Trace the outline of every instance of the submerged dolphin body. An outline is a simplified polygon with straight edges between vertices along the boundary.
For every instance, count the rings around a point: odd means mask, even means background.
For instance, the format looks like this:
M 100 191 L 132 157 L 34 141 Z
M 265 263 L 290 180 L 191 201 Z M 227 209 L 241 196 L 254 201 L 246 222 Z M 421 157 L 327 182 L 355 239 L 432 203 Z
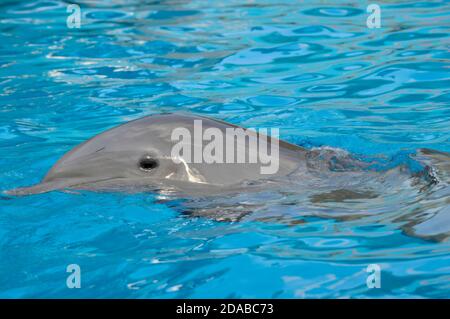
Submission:
M 36 194 L 56 190 L 78 189 L 97 190 L 121 190 L 128 191 L 157 190 L 174 191 L 184 194 L 202 194 L 235 191 L 242 185 L 267 177 L 261 174 L 261 163 L 187 163 L 183 160 L 177 164 L 173 161 L 171 153 L 174 143 L 171 138 L 173 130 L 177 128 L 185 128 L 192 132 L 195 120 L 202 120 L 202 129 L 213 128 L 219 129 L 225 137 L 227 128 L 238 128 L 231 124 L 204 117 L 185 114 L 160 114 L 137 119 L 104 132 L 77 146 L 61 158 L 50 170 L 40 184 L 29 187 L 14 189 L 6 193 L 16 195 Z M 305 155 L 305 149 L 279 140 L 279 168 L 276 174 L 270 176 L 285 176 L 302 166 Z M 245 152 L 247 157 L 252 145 L 244 149 L 236 150 Z M 257 136 L 257 132 L 248 131 Z

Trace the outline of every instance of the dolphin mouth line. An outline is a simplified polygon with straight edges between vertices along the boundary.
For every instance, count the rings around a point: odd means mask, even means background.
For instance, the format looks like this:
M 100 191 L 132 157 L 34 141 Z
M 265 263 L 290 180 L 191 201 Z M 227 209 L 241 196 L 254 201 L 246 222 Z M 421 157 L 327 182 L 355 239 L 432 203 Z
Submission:
M 96 179 L 92 181 L 87 181 L 80 183 L 76 183 L 69 186 L 62 188 L 65 189 L 76 189 L 83 186 L 88 186 L 106 182 L 111 181 L 121 180 L 126 179 L 123 177 L 109 177 L 111 178 L 100 179 Z
M 44 180 L 37 184 L 27 187 L 20 187 L 9 190 L 5 190 L 1 193 L 8 195 L 18 196 L 40 194 L 45 193 L 53 191 L 62 191 L 67 190 L 82 189 L 82 186 L 86 186 L 108 181 L 113 180 L 122 179 L 120 178 L 114 177 L 112 178 L 108 178 L 100 180 L 92 180 L 96 182 L 89 181 L 80 183 L 76 183 L 66 184 L 58 180 L 54 180 L 48 181 Z
M 138 178 L 132 179 L 124 177 L 112 177 L 98 180 L 94 179 L 89 181 L 75 182 L 68 184 L 60 180 L 43 181 L 37 184 L 27 187 L 20 187 L 8 190 L 3 190 L 2 193 L 6 195 L 14 196 L 35 195 L 56 191 L 87 190 L 96 190 L 101 191 L 114 190 L 121 187 L 125 187 L 129 186 L 130 189 L 136 188 L 160 189 L 160 182 L 163 180 L 154 180 L 152 184 L 147 182 L 140 184 L 135 182 L 140 180 Z M 189 182 L 196 184 L 207 184 L 213 186 L 221 186 L 205 182 L 197 178 L 194 174 L 189 174 Z M 173 180 L 174 185 L 181 181 Z M 168 178 L 166 177 L 162 179 Z M 113 182 L 115 183 L 108 183 Z

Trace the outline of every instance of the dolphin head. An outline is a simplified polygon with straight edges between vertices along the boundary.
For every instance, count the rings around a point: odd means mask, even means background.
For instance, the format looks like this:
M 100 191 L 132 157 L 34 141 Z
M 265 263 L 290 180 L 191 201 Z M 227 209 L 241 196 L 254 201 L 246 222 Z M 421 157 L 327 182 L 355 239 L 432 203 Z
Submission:
M 184 181 L 195 178 L 194 173 L 181 163 L 176 164 L 171 157 L 171 149 L 173 144 L 170 140 L 171 129 L 184 124 L 179 121 L 187 118 L 179 115 L 162 114 L 146 117 L 132 121 L 104 132 L 77 146 L 67 153 L 52 167 L 39 184 L 28 187 L 14 189 L 5 192 L 11 195 L 22 195 L 43 193 L 54 190 L 67 189 L 113 189 L 117 187 L 135 187 L 144 185 L 148 187 L 157 187 L 163 181 L 177 180 Z

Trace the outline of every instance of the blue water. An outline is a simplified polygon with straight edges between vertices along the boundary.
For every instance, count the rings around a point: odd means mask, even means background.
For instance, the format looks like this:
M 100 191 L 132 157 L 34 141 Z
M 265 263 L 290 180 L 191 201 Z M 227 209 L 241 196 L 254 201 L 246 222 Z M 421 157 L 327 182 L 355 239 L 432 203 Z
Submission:
M 179 110 L 203 114 L 248 127 L 279 127 L 281 138 L 308 148 L 326 145 L 366 156 L 383 156 L 395 166 L 404 163 L 407 154 L 422 146 L 450 152 L 450 3 L 446 1 L 401 2 L 381 1 L 381 29 L 366 28 L 366 1 L 326 4 L 322 1 L 80 1 L 82 17 L 80 30 L 66 27 L 66 2 L 49 0 L 44 1 L 1 1 L 0 11 L 0 190 L 38 183 L 57 159 L 77 144 L 106 129 L 144 115 Z M 290 215 L 290 220 L 222 222 L 180 213 L 177 202 L 161 201 L 157 194 L 77 193 L 54 192 L 16 198 L 2 195 L 0 199 L 0 298 L 76 298 L 87 297 L 128 298 L 223 297 L 328 298 L 392 297 L 399 298 L 449 298 L 450 285 L 449 194 L 445 191 L 437 204 L 411 217 L 414 206 L 403 205 L 401 198 L 378 213 L 356 218 L 327 218 L 310 214 L 297 206 L 277 205 L 278 198 L 272 199 L 271 212 Z M 426 221 L 437 209 L 446 214 L 438 224 L 445 230 L 432 237 L 422 236 L 425 231 L 409 233 L 406 228 L 415 217 Z M 68 289 L 66 266 L 77 263 L 81 269 L 81 289 Z M 369 289 L 366 285 L 368 264 L 381 266 L 381 289 Z

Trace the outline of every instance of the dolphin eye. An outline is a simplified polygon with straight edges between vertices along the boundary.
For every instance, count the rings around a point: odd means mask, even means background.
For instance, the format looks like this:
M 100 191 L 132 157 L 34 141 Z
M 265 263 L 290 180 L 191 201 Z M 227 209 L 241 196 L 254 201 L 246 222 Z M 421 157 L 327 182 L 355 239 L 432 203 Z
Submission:
M 159 165 L 159 161 L 149 156 L 147 156 L 140 159 L 139 163 L 139 167 L 143 170 L 146 171 L 150 171 L 158 167 Z

